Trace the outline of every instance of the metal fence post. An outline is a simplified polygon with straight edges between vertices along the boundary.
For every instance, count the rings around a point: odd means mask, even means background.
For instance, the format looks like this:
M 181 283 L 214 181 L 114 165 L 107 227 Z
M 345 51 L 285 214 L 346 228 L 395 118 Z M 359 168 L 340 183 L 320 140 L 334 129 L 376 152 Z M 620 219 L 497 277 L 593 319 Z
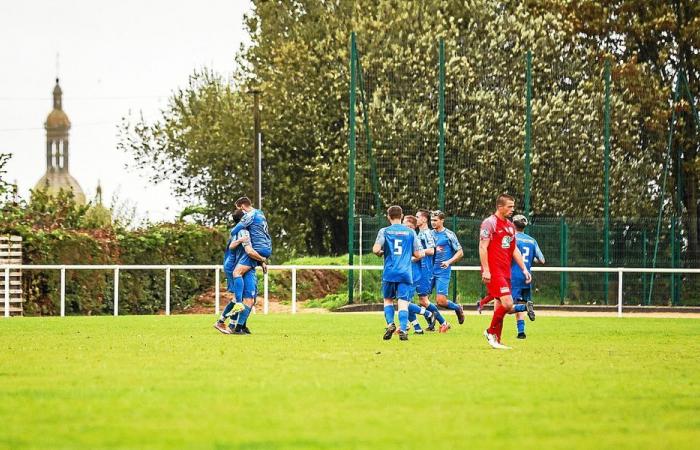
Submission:
M 531 104 L 532 100 L 532 55 L 529 49 L 526 56 L 526 116 L 525 133 L 524 184 L 524 210 L 526 217 L 530 218 L 531 210 L 531 162 L 532 108 Z
M 439 41 L 439 96 L 438 100 L 439 138 L 439 179 L 438 202 L 439 208 L 444 211 L 445 207 L 445 48 L 444 41 L 441 37 Z
M 65 316 L 65 267 L 61 267 L 60 272 L 60 316 L 63 317 Z
M 6 266 L 4 277 L 5 277 L 4 308 L 4 317 L 10 317 L 10 268 Z
M 265 272 L 263 277 L 264 281 L 264 314 L 268 314 L 269 310 L 269 273 Z
M 362 244 L 363 236 L 363 220 L 361 215 L 359 218 L 359 236 L 358 240 L 359 254 L 359 287 L 360 302 L 362 302 L 363 280 L 363 272 L 362 268 L 363 260 L 363 242 Z
M 118 267 L 114 269 L 114 313 L 113 311 L 114 316 L 118 316 L 119 286 L 119 275 L 120 271 Z
M 215 270 L 215 314 L 219 316 L 220 308 L 220 276 L 219 267 L 217 266 Z
M 618 317 L 622 317 L 623 292 L 623 272 L 622 268 L 618 268 Z
M 296 314 L 296 310 L 297 290 L 297 275 L 296 266 L 293 266 L 292 269 L 292 314 Z
M 610 60 L 606 58 L 605 65 L 605 93 L 604 116 L 604 234 L 604 263 L 606 268 L 610 266 L 610 250 L 609 246 L 610 242 L 610 189 L 609 185 L 610 173 L 610 96 L 611 74 L 611 67 Z M 609 272 L 604 273 L 604 302 L 608 305 L 609 279 Z
M 561 267 L 566 267 L 568 263 L 567 261 L 568 255 L 568 246 L 567 225 L 564 217 L 560 217 L 560 263 Z M 560 304 L 564 305 L 564 301 L 567 295 L 567 285 L 568 277 L 566 272 L 562 272 L 560 276 Z
M 171 269 L 169 265 L 166 269 L 165 278 L 165 289 L 166 287 L 165 293 L 166 311 L 166 315 L 170 315 L 171 305 L 171 297 L 170 299 L 171 291 L 170 293 L 171 285 Z
M 357 77 L 356 70 L 356 35 L 352 31 L 350 46 L 350 79 L 349 106 L 349 131 L 348 144 L 349 148 L 348 169 L 348 265 L 353 266 L 354 246 L 354 222 L 355 210 L 354 206 L 355 200 L 355 168 L 356 146 L 355 123 L 356 81 Z M 348 270 L 348 303 L 353 304 L 354 278 L 353 270 Z

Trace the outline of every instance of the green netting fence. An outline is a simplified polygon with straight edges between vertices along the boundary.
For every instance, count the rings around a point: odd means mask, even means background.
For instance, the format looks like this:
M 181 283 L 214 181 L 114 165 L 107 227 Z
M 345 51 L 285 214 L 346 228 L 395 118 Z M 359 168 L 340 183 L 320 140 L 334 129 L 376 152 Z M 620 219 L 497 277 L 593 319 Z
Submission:
M 643 66 L 632 69 L 604 55 L 569 48 L 565 54 L 536 55 L 516 48 L 494 47 L 485 42 L 436 42 L 428 48 L 393 49 L 391 65 L 386 54 L 373 52 L 364 57 L 354 32 L 350 41 L 349 235 L 350 264 L 357 264 L 360 254 L 365 265 L 378 229 L 386 224 L 384 210 L 395 203 L 411 214 L 420 208 L 444 210 L 449 217 L 446 225 L 456 231 L 466 255 L 459 265 L 478 265 L 478 230 L 481 220 L 493 212 L 495 197 L 503 191 L 516 197 L 516 208 L 532 220 L 527 232 L 538 240 L 549 265 L 567 267 L 699 267 L 700 259 L 690 226 L 697 221 L 683 204 L 681 145 L 698 147 L 697 103 L 681 69 L 673 85 L 660 90 Z M 616 301 L 617 277 L 599 273 L 539 273 L 535 281 L 537 301 L 553 303 L 607 303 Z M 700 277 L 693 275 L 639 275 L 626 277 L 624 286 L 626 302 L 645 305 L 700 305 Z M 484 292 L 477 273 L 461 272 L 453 277 L 453 294 L 459 302 L 473 301 Z M 421 64 L 400 65 L 401 54 L 421 54 Z M 350 274 L 349 292 L 350 300 L 358 288 L 356 277 Z

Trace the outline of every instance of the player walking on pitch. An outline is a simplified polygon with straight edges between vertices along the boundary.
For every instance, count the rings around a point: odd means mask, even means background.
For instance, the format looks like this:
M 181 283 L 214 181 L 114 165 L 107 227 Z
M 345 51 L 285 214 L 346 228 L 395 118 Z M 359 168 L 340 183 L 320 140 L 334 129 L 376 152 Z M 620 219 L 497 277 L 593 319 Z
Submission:
M 436 291 L 436 303 L 441 306 L 455 311 L 459 324 L 463 324 L 465 316 L 462 306 L 455 303 L 447 299 L 449 287 L 451 271 L 451 266 L 463 257 L 463 250 L 454 232 L 444 227 L 445 214 L 440 210 L 432 212 L 431 217 L 432 232 L 435 243 L 435 252 L 433 270 L 433 285 Z M 446 332 L 450 329 L 450 325 L 446 321 L 440 325 L 440 332 Z
M 479 252 L 483 282 L 487 285 L 488 294 L 496 300 L 493 316 L 490 327 L 483 333 L 492 348 L 505 349 L 511 348 L 500 343 L 504 316 L 509 313 L 521 312 L 526 311 L 534 316 L 534 310 L 531 302 L 514 306 L 510 288 L 511 262 L 514 261 L 522 271 L 525 283 L 529 284 L 531 280 L 530 273 L 524 264 L 522 256 L 515 243 L 515 231 L 513 223 L 509 220 L 514 210 L 514 197 L 502 193 L 497 199 L 496 206 L 496 212 L 482 222 L 480 233 Z
M 516 215 L 512 218 L 516 229 L 515 239 L 517 247 L 522 256 L 525 267 L 530 271 L 533 262 L 537 261 L 541 264 L 545 264 L 545 258 L 536 240 L 524 232 L 528 224 L 527 218 L 523 215 Z M 531 282 L 527 283 L 520 269 L 514 261 L 511 266 L 511 286 L 513 301 L 520 303 L 532 302 L 531 292 L 533 287 Z M 518 339 L 526 339 L 525 329 L 524 312 L 516 312 Z M 535 320 L 534 309 L 532 315 L 528 314 L 530 320 Z
M 384 312 L 387 325 L 383 338 L 385 340 L 390 340 L 396 328 L 394 321 L 394 300 L 398 299 L 400 329 L 399 334 L 401 340 L 408 340 L 407 332 L 409 303 L 411 299 L 413 283 L 411 257 L 422 258 L 424 254 L 415 231 L 402 224 L 403 213 L 401 206 L 390 206 L 387 211 L 387 217 L 391 225 L 380 229 L 373 247 L 373 253 L 379 256 L 384 256 L 384 265 L 382 277 L 382 289 L 384 301 Z

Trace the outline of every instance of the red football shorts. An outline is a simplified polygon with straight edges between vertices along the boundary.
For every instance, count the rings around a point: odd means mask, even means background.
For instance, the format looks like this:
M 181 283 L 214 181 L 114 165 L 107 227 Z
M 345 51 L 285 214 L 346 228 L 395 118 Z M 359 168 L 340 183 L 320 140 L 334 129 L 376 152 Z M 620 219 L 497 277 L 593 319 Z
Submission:
M 490 282 L 487 285 L 487 291 L 489 295 L 495 298 L 499 298 L 511 295 L 510 284 L 510 280 L 501 275 L 492 275 Z

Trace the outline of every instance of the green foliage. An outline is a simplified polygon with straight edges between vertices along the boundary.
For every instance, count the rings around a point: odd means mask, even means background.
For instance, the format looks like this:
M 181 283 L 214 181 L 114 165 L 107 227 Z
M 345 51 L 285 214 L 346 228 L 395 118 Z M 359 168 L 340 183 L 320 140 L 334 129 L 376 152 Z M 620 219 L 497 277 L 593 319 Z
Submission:
M 63 190 L 55 197 L 40 191 L 34 193 L 29 204 L 6 204 L 1 211 L 0 233 L 18 235 L 23 237 L 23 263 L 39 265 L 112 265 L 121 264 L 144 265 L 205 265 L 218 264 L 226 241 L 225 231 L 194 224 L 154 224 L 131 230 L 118 226 L 97 227 L 104 224 L 99 215 L 92 215 L 93 207 L 76 205 L 71 192 Z M 66 314 L 110 314 L 113 309 L 113 272 L 108 270 L 66 270 Z M 152 314 L 163 310 L 165 305 L 165 271 L 123 270 L 120 274 L 120 311 L 124 314 Z M 53 315 L 59 313 L 60 291 L 60 273 L 56 270 L 28 270 L 23 272 L 24 312 L 28 315 Z M 197 295 L 214 284 L 214 270 L 184 271 L 174 270 L 171 279 L 171 304 L 174 309 L 184 307 Z

